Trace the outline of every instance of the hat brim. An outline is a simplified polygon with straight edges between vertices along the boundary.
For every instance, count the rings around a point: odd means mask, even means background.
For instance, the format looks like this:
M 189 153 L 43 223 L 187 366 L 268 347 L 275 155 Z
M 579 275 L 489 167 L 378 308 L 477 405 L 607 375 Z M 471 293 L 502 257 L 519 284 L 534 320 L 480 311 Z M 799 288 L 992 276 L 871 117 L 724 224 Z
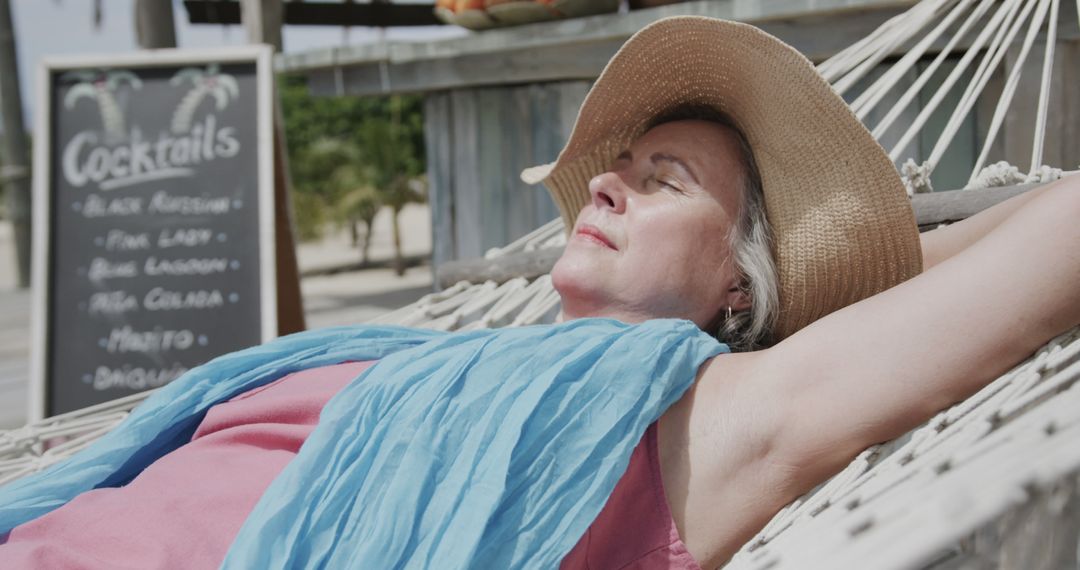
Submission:
M 644 132 L 655 118 L 684 105 L 709 105 L 731 116 L 749 141 L 761 174 L 768 218 L 774 234 L 773 252 L 780 280 L 780 310 L 773 336 L 784 338 L 824 315 L 890 287 L 921 272 L 921 251 L 913 212 L 896 169 L 878 143 L 804 56 L 778 39 L 750 25 L 696 16 L 683 16 L 659 20 L 636 33 L 610 61 L 584 101 L 567 144 L 555 162 L 523 171 L 522 180 L 547 185 L 569 229 L 589 197 L 588 180 L 609 168 L 614 158 Z

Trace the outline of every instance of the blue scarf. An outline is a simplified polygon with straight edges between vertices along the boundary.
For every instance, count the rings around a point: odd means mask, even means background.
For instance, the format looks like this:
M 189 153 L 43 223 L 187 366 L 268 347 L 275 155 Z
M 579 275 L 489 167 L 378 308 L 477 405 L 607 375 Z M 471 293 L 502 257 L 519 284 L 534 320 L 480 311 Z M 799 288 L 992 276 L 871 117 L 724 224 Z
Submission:
M 645 429 L 687 390 L 704 360 L 727 349 L 686 321 L 659 320 L 632 326 L 609 320 L 586 319 L 560 325 L 449 333 L 388 327 L 345 327 L 300 333 L 216 359 L 190 371 L 146 400 L 118 427 L 73 458 L 0 488 L 0 534 L 50 511 L 88 490 L 125 484 L 154 461 L 187 442 L 210 406 L 296 371 L 348 361 L 380 360 L 328 402 L 317 426 L 296 457 L 271 484 L 245 522 L 222 565 L 226 568 L 528 568 L 557 566 L 602 509 Z

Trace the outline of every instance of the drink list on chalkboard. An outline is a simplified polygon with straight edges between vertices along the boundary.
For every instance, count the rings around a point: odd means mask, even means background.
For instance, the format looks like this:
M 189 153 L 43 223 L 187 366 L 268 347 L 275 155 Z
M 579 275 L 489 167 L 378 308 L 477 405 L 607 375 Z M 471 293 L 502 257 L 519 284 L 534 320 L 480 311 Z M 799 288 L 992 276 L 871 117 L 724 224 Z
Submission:
M 49 108 L 38 119 L 47 140 L 37 141 L 46 161 L 34 204 L 45 206 L 38 234 L 40 275 L 36 315 L 38 335 L 36 392 L 32 397 L 32 413 L 50 417 L 167 384 L 188 370 L 219 355 L 265 342 L 276 324 L 273 310 L 272 189 L 268 187 L 270 130 L 265 51 L 246 48 L 236 53 L 196 56 L 180 51 L 118 62 L 45 63 L 42 77 Z

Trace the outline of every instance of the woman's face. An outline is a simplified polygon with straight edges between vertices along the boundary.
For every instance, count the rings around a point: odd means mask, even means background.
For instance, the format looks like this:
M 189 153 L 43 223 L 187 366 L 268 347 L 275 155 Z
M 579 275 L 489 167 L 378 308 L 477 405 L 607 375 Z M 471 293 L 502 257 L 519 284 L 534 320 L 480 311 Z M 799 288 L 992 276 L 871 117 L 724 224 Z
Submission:
M 553 284 L 562 297 L 563 318 L 608 317 L 636 323 L 651 318 L 686 318 L 704 328 L 729 306 L 734 310 L 746 309 L 749 300 L 738 291 L 728 236 L 739 213 L 743 175 L 735 134 L 725 127 L 708 121 L 688 120 L 662 124 L 648 131 L 620 154 L 608 171 L 595 177 L 588 183 L 592 201 L 580 212 L 565 251 L 552 272 Z

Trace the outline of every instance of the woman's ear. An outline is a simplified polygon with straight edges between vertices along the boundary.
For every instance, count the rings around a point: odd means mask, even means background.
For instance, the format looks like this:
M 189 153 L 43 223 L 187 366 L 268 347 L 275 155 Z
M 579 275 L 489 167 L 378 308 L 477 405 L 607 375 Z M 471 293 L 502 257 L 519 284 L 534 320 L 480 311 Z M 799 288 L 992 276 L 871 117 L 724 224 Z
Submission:
M 750 308 L 752 303 L 749 294 L 744 291 L 739 286 L 735 286 L 728 289 L 725 299 L 727 306 L 736 312 L 746 310 Z

